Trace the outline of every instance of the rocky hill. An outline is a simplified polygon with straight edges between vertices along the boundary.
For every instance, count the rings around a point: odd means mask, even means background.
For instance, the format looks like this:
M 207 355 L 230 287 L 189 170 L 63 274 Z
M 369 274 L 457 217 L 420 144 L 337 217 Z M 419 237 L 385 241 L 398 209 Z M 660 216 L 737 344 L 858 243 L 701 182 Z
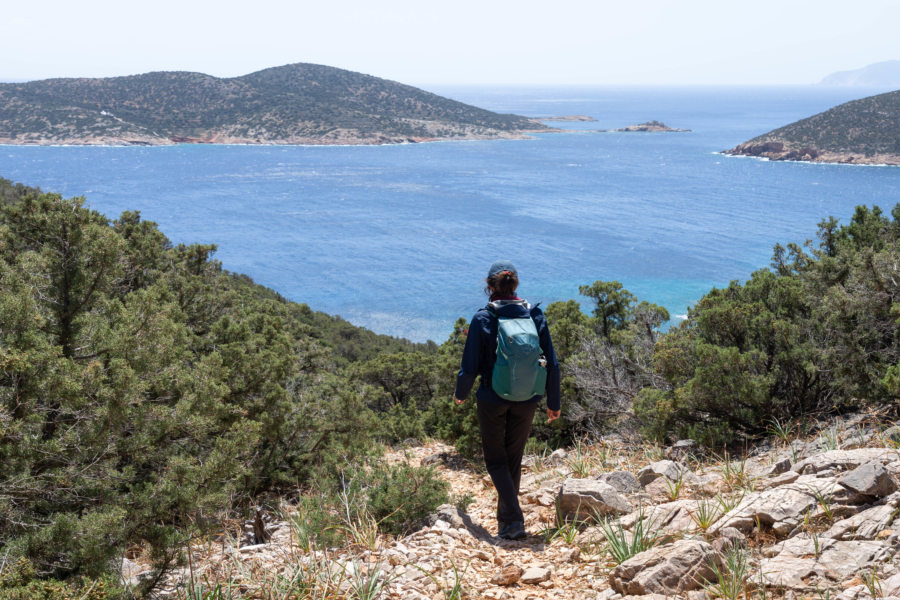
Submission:
M 152 145 L 191 142 L 205 143 L 314 144 L 373 144 L 444 139 L 473 139 L 521 137 L 523 132 L 547 129 L 543 124 L 521 116 L 498 114 L 385 79 L 325 66 L 300 63 L 262 70 L 240 77 L 224 79 L 193 72 L 156 72 L 124 77 L 91 79 L 74 78 L 0 84 L 0 144 L 91 144 Z
M 709 455 L 687 439 L 667 448 L 632 444 L 615 435 L 595 444 L 525 457 L 521 497 L 530 536 L 519 542 L 495 537 L 495 497 L 489 479 L 447 446 L 435 443 L 391 453 L 386 460 L 434 465 L 459 497 L 472 500 L 467 509 L 446 504 L 430 517 L 428 525 L 404 537 L 381 536 L 373 523 L 347 521 L 352 542 L 341 548 L 311 547 L 306 541 L 308 522 L 297 506 L 284 502 L 272 520 L 248 521 L 243 542 L 233 538 L 194 546 L 192 567 L 173 573 L 159 590 L 162 597 L 176 597 L 192 580 L 240 591 L 239 597 L 271 597 L 276 589 L 315 589 L 324 598 L 547 600 L 553 599 L 598 600 L 682 598 L 688 600 L 807 597 L 863 600 L 900 594 L 898 539 L 900 518 L 898 427 L 871 422 L 859 415 L 823 427 L 813 436 L 797 437 L 797 429 L 775 427 L 773 437 L 742 456 Z M 123 576 L 132 583 L 151 575 L 139 562 L 125 561 Z
M 763 157 L 775 160 L 799 160 L 821 162 L 900 165 L 900 90 L 845 103 L 821 113 L 774 130 L 745 142 L 724 153 Z
M 836 72 L 829 75 L 822 79 L 819 85 L 836 86 L 882 87 L 893 89 L 900 88 L 900 60 L 891 60 L 868 65 L 859 69 Z

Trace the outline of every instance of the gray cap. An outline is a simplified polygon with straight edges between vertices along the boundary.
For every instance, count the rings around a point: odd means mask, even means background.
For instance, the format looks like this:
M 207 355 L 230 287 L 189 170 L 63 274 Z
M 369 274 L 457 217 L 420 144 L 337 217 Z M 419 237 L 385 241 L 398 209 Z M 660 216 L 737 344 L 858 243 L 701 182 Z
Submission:
M 505 271 L 509 271 L 517 275 L 517 270 L 511 261 L 505 260 L 499 260 L 501 261 L 496 261 L 490 266 L 488 274 L 488 278 L 492 277 L 498 273 Z

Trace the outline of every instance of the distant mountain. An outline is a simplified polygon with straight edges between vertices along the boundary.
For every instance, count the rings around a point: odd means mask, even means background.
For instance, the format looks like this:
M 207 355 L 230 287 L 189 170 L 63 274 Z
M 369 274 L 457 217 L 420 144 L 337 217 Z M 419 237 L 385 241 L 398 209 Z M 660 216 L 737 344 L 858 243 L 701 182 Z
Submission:
M 300 63 L 262 70 L 240 77 L 224 79 L 194 72 L 156 72 L 132 76 L 99 79 L 73 78 L 0 84 L 0 143 L 27 144 L 130 144 L 152 145 L 185 142 L 212 143 L 313 144 L 371 144 L 444 139 L 479 139 L 521 137 L 524 132 L 549 129 L 544 125 L 522 116 L 495 113 L 392 81 L 327 66 Z
M 821 162 L 900 165 L 900 90 L 845 103 L 824 112 L 777 129 L 743 143 L 730 150 L 725 154 L 758 156 L 776 160 L 803 160 Z
M 839 86 L 880 87 L 895 89 L 900 89 L 900 60 L 890 60 L 869 65 L 859 69 L 832 73 L 821 80 L 820 85 Z

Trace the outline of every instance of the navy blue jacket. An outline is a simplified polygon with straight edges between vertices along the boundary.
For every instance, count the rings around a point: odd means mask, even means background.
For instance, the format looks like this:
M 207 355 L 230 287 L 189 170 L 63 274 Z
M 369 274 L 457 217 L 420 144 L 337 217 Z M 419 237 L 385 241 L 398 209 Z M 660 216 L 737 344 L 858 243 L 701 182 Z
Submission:
M 498 319 L 486 308 L 482 308 L 474 316 L 470 324 L 454 394 L 456 398 L 463 399 L 467 398 L 474 384 L 476 377 L 480 375 L 480 385 L 475 393 L 479 401 L 514 404 L 515 402 L 503 399 L 494 392 L 491 385 L 491 377 L 496 356 Z M 560 370 L 551 341 L 549 329 L 542 311 L 535 305 L 530 311 L 530 315 L 535 323 L 543 353 L 547 361 L 547 380 L 546 385 L 547 407 L 552 410 L 560 410 Z M 529 315 L 529 311 L 521 304 L 508 304 L 501 307 L 496 313 L 502 317 L 519 318 Z M 542 396 L 536 395 L 528 401 L 538 402 Z

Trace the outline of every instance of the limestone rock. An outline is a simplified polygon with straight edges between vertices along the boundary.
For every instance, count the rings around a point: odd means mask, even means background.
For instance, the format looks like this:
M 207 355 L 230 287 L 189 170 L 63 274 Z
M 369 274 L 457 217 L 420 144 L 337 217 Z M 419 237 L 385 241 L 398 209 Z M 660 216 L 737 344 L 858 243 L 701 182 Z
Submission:
M 520 581 L 526 584 L 537 584 L 546 581 L 550 579 L 551 573 L 548 568 L 540 567 L 530 567 L 525 569 L 521 576 Z
M 676 490 L 676 484 L 665 477 L 659 477 L 644 486 L 644 494 L 653 504 L 664 503 L 672 500 L 671 496 Z
M 657 478 L 665 477 L 671 481 L 676 481 L 681 478 L 686 468 L 673 461 L 669 460 L 663 460 L 652 463 L 641 469 L 638 473 L 637 478 L 642 486 L 646 486 Z
M 523 496 L 524 501 L 529 504 L 536 504 L 540 506 L 548 507 L 553 505 L 555 501 L 555 495 L 552 489 L 542 488 L 528 493 Z
M 775 476 L 780 475 L 791 470 L 792 463 L 789 458 L 784 458 L 774 463 L 766 470 L 765 475 L 770 476 Z
M 875 432 L 871 430 L 864 430 L 857 429 L 847 433 L 851 435 L 840 444 L 840 449 L 850 449 L 864 447 L 868 445 L 876 436 Z
M 793 483 L 760 492 L 753 492 L 746 495 L 739 504 L 712 526 L 709 531 L 714 534 L 726 527 L 733 527 L 743 532 L 749 531 L 759 522 L 765 526 L 771 526 L 777 534 L 784 536 L 794 530 L 808 511 L 815 509 L 818 504 L 815 493 L 825 496 L 834 495 L 838 487 L 834 480 L 818 478 L 813 475 L 800 477 Z
M 763 482 L 764 487 L 769 488 L 773 488 L 792 483 L 798 479 L 800 475 L 794 471 L 788 471 L 776 476 Z
M 636 477 L 632 473 L 625 471 L 613 471 L 599 476 L 598 480 L 610 485 L 621 493 L 632 493 L 640 491 L 641 485 Z
M 884 597 L 895 596 L 900 596 L 900 573 L 892 576 L 882 582 L 882 590 Z
M 846 519 L 841 520 L 833 524 L 831 528 L 822 534 L 825 537 L 841 540 L 853 540 L 857 539 L 870 540 L 874 539 L 878 534 L 889 526 L 893 520 L 896 507 L 890 504 L 875 506 Z
M 877 462 L 884 465 L 893 461 L 897 458 L 896 452 L 883 448 L 859 448 L 850 450 L 833 450 L 812 455 L 796 464 L 793 469 L 800 474 L 814 473 L 828 469 L 833 469 L 837 471 L 845 471 L 854 469 L 862 464 L 870 462 Z
M 458 529 L 464 529 L 466 526 L 464 519 L 465 513 L 455 506 L 451 504 L 443 504 L 438 507 L 435 512 L 430 515 L 425 519 L 428 526 L 433 526 L 439 521 L 444 521 L 451 527 Z
M 883 542 L 865 541 L 839 541 L 820 537 L 817 542 L 805 534 L 789 539 L 771 550 L 778 553 L 772 558 L 761 560 L 760 567 L 763 580 L 769 585 L 798 590 L 809 590 L 823 582 L 842 582 L 862 570 L 889 559 L 891 555 L 891 548 Z
M 509 564 L 504 566 L 501 570 L 491 578 L 491 583 L 495 585 L 509 586 L 518 582 L 523 574 L 523 569 L 516 565 Z
M 585 479 L 567 479 L 562 484 L 557 500 L 557 508 L 560 518 L 565 519 L 585 520 L 598 515 L 615 515 L 626 514 L 632 510 L 631 504 L 610 485 L 601 481 Z
M 736 546 L 746 546 L 746 536 L 736 529 L 731 527 L 725 527 L 720 533 L 720 537 L 712 541 L 713 548 L 720 554 L 724 554 Z
M 690 439 L 686 439 L 677 441 L 665 450 L 665 454 L 668 459 L 676 461 L 684 460 L 694 455 L 697 450 L 697 441 Z
M 867 462 L 850 471 L 838 479 L 838 483 L 846 488 L 862 494 L 879 498 L 885 497 L 897 490 L 897 484 L 882 464 L 875 462 Z
M 152 574 L 152 569 L 147 565 L 140 564 L 132 561 L 127 558 L 123 557 L 121 561 L 120 574 L 121 580 L 126 587 L 134 588 L 141 584 L 143 580 L 149 578 Z
M 621 521 L 623 528 L 631 530 L 639 517 L 643 517 L 645 521 L 645 528 L 654 529 L 670 533 L 677 533 L 688 532 L 696 529 L 696 525 L 690 515 L 691 511 L 696 510 L 698 503 L 694 500 L 676 500 L 676 501 L 644 507 L 623 517 Z
M 547 459 L 550 464 L 555 465 L 561 465 L 565 462 L 567 455 L 566 450 L 559 448 L 551 453 Z
M 700 588 L 703 581 L 715 577 L 711 567 L 712 561 L 720 560 L 711 545 L 700 540 L 683 539 L 676 542 L 652 548 L 629 559 L 614 568 L 609 577 L 610 584 L 617 592 L 628 595 L 663 594 L 669 596 Z

